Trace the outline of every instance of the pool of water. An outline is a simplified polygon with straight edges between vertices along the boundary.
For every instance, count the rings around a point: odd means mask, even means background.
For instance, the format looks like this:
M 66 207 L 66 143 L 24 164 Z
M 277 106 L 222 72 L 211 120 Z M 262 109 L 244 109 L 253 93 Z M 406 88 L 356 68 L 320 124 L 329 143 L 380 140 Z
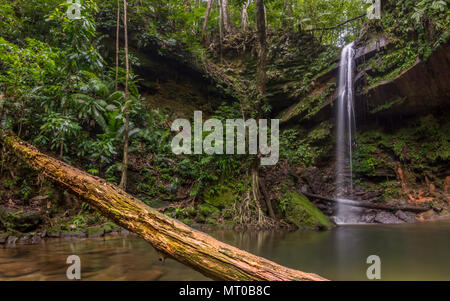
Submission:
M 340 226 L 332 230 L 323 232 L 309 231 L 283 232 L 240 232 L 229 230 L 214 231 L 209 234 L 220 240 L 286 266 L 308 272 L 313 272 L 332 280 L 367 280 L 366 271 L 369 266 L 366 262 L 368 255 L 378 255 L 381 260 L 381 280 L 450 280 L 450 220 L 433 222 L 395 225 L 356 225 Z M 154 249 L 145 241 L 135 236 L 123 237 L 113 236 L 99 239 L 65 240 L 47 240 L 35 245 L 0 246 L 0 280 L 66 280 L 66 258 L 70 255 L 78 255 L 81 259 L 82 280 L 208 280 L 203 275 L 179 263 L 169 259 L 164 262 L 160 262 Z

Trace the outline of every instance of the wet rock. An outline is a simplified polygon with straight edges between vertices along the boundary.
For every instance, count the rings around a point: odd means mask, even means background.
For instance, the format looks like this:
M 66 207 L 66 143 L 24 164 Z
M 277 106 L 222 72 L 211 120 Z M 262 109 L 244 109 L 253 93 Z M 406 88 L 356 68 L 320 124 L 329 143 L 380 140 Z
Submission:
M 130 234 L 130 231 L 127 230 L 123 228 L 120 228 L 120 234 L 126 236 Z
M 361 217 L 360 222 L 363 223 L 374 223 L 377 213 L 376 211 L 366 211 Z
M 396 213 L 395 211 L 395 216 L 404 221 L 404 222 L 411 223 L 415 222 L 416 220 L 415 214 L 408 212 L 406 212 L 399 210 Z
M 34 235 L 25 235 L 19 238 L 17 242 L 19 244 L 23 244 L 28 245 L 40 243 L 41 239 L 40 235 L 36 235 L 38 234 Z
M 15 244 L 18 239 L 18 237 L 14 236 L 9 236 L 7 239 L 6 244 L 13 245 Z
M 86 233 L 79 231 L 62 231 L 61 234 L 61 238 L 67 238 L 65 239 L 76 238 L 84 238 L 86 237 Z
M 31 240 L 32 245 L 33 244 L 36 244 L 40 242 L 42 239 L 41 235 L 34 235 Z
M 16 244 L 17 243 L 20 244 L 30 244 L 31 238 L 31 236 L 29 235 L 25 235 L 21 237 L 17 240 Z
M 87 236 L 90 238 L 94 238 L 104 236 L 105 232 L 105 230 L 101 227 L 91 227 L 87 229 Z
M 372 57 L 378 52 L 382 49 L 387 47 L 390 43 L 389 38 L 383 35 L 380 35 L 376 37 L 376 39 L 371 41 L 360 47 L 355 50 L 355 56 L 354 58 L 359 65 L 362 61 L 370 59 Z
M 431 209 L 427 211 L 420 214 L 419 214 L 418 218 L 421 220 L 430 220 L 434 219 L 439 216 L 438 215 L 433 209 Z
M 378 212 L 375 217 L 374 222 L 385 224 L 397 224 L 404 223 L 404 221 L 403 221 L 397 217 L 392 213 L 383 211 L 379 212 Z
M 61 232 L 56 230 L 49 230 L 46 234 L 47 237 L 52 238 L 59 238 L 61 236 Z
M 35 230 L 39 226 L 42 221 L 41 216 L 38 214 L 31 213 L 11 212 L 7 210 L 0 206 L 0 220 L 0 224 L 8 224 L 11 228 L 20 232 L 27 232 Z

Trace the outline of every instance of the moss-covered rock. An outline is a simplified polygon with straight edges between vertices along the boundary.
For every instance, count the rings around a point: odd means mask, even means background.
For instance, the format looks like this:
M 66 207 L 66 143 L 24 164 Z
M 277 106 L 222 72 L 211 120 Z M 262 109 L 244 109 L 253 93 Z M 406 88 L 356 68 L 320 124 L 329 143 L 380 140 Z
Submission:
M 285 216 L 288 221 L 293 224 L 299 227 L 312 228 L 316 229 L 321 228 L 330 228 L 332 224 L 327 216 L 322 213 L 314 204 L 309 201 L 307 197 L 302 194 L 298 192 L 290 191 L 284 194 L 284 200 L 286 205 Z
M 112 222 L 108 221 L 102 226 L 104 233 L 109 233 L 115 231 L 119 231 L 120 229 L 121 228 Z
M 34 230 L 41 224 L 42 220 L 40 214 L 30 213 L 24 213 L 20 211 L 15 212 L 9 211 L 4 208 L 0 206 L 0 228 L 7 230 L 11 229 L 12 230 L 16 230 L 20 232 L 26 232 Z
M 100 237 L 104 235 L 105 233 L 105 231 L 103 227 L 88 227 L 86 232 L 88 237 L 91 238 Z
M 66 230 L 61 232 L 61 237 L 64 238 L 85 238 L 87 234 L 82 231 L 68 231 Z

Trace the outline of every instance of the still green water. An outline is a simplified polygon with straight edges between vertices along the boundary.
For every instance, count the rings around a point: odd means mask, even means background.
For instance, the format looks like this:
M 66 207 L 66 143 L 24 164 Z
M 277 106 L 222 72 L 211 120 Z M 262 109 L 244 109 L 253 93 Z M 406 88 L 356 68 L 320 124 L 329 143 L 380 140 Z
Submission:
M 369 255 L 378 255 L 381 260 L 381 280 L 450 280 L 450 220 L 426 223 L 393 225 L 351 225 L 338 227 L 330 231 L 261 232 L 214 231 L 209 234 L 218 239 L 286 266 L 308 272 L 313 272 L 332 280 L 367 280 L 366 271 L 369 265 L 365 262 Z M 152 247 L 143 240 L 134 236 L 125 237 L 115 236 L 98 239 L 66 240 L 47 240 L 35 245 L 0 246 L 0 280 L 66 280 L 66 257 L 73 254 L 81 258 L 82 280 L 208 280 L 201 274 L 170 259 L 163 263 L 159 262 L 156 253 Z

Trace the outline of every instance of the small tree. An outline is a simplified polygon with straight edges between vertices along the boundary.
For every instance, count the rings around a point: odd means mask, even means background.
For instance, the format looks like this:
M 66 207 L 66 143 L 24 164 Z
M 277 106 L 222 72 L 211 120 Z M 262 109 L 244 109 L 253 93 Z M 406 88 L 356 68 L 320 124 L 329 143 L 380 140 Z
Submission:
M 123 161 L 121 181 L 120 182 L 119 187 L 126 191 L 127 180 L 128 158 L 129 129 L 129 111 L 128 113 L 129 105 L 129 89 L 128 85 L 129 77 L 129 66 L 128 43 L 127 20 L 127 0 L 123 0 L 124 10 L 124 15 L 123 19 L 124 25 L 124 31 L 125 53 L 126 68 L 125 91 L 125 106 L 123 110 L 124 111 L 125 119 L 124 145 L 123 152 Z

